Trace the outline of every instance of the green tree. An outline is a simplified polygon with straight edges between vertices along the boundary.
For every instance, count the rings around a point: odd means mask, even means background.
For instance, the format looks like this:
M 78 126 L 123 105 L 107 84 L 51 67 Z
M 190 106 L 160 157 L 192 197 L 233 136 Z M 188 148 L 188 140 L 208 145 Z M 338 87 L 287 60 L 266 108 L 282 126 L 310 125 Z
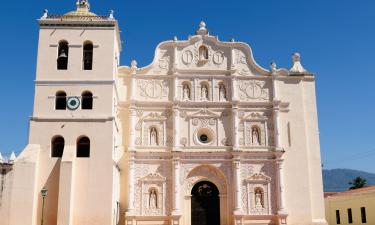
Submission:
M 352 190 L 360 188 L 365 187 L 367 183 L 366 179 L 363 178 L 359 176 L 357 177 L 348 183 L 348 184 L 352 186 L 348 189 Z

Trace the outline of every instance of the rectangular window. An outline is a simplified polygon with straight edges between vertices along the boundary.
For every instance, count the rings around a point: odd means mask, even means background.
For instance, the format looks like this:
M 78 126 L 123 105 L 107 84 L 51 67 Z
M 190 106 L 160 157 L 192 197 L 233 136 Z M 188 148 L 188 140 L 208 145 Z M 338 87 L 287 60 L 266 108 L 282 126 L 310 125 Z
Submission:
M 338 210 L 336 210 L 336 222 L 337 224 L 341 224 L 340 219 L 340 211 Z
M 366 215 L 366 208 L 365 207 L 361 207 L 361 217 L 362 223 L 366 223 L 367 222 Z
M 352 216 L 352 209 L 350 208 L 347 209 L 348 215 L 348 223 L 351 224 L 353 223 Z

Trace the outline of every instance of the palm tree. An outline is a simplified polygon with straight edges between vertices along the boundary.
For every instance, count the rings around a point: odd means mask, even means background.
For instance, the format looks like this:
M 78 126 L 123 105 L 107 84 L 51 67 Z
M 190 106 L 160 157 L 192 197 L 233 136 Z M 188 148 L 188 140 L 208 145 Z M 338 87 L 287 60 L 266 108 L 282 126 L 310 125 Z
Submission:
M 365 187 L 367 183 L 366 179 L 363 178 L 359 176 L 357 177 L 347 184 L 349 184 L 352 186 L 348 189 L 352 190 L 360 188 Z

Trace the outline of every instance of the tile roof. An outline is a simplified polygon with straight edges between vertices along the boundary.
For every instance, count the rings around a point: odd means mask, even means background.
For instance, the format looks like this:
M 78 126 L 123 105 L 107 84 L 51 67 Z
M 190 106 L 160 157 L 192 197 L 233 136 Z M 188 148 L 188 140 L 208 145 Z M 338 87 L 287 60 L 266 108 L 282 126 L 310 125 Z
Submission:
M 375 192 L 375 186 L 368 186 L 370 187 L 365 187 L 357 189 L 345 191 L 343 192 L 325 192 L 324 195 L 325 198 L 328 197 L 348 196 L 351 195 L 358 194 L 362 193 Z

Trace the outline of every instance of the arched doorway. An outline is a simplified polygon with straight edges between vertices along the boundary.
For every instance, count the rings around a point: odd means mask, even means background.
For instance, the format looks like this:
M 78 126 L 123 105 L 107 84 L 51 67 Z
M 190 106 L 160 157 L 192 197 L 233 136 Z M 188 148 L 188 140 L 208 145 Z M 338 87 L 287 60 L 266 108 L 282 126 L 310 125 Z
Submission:
M 213 183 L 206 181 L 203 181 L 196 183 L 192 190 L 191 197 L 191 225 L 220 225 L 220 206 L 219 191 L 217 187 Z

